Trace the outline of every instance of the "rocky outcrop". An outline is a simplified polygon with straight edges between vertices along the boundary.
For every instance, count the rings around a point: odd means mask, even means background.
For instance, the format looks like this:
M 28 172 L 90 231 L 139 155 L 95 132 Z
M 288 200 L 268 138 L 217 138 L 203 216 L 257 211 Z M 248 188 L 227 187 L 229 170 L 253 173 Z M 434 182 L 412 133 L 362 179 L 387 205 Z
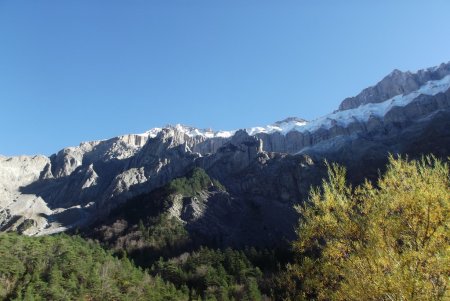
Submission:
M 106 140 L 100 141 L 83 142 L 77 147 L 71 147 L 65 148 L 54 155 L 50 157 L 52 164 L 52 174 L 57 178 L 68 176 L 80 166 L 97 162 L 106 162 L 114 160 L 125 160 L 135 155 L 145 144 L 150 137 L 146 135 L 125 135 Z
M 25 219 L 37 219 L 36 226 L 41 227 L 45 227 L 46 223 L 46 219 L 41 216 L 37 216 L 37 213 L 47 213 L 51 212 L 44 201 L 35 194 L 25 194 L 20 191 L 20 188 L 30 185 L 42 179 L 45 179 L 52 176 L 48 171 L 50 164 L 49 158 L 42 156 L 32 156 L 4 157 L 0 156 L 0 230 L 5 230 L 9 228 L 15 228 L 21 224 Z
M 441 66 L 418 71 L 417 73 L 406 72 L 402 72 L 398 70 L 395 70 L 374 86 L 363 90 L 361 93 L 356 96 L 345 99 L 339 106 L 339 110 L 346 110 L 356 108 L 362 105 L 370 103 L 380 103 L 397 95 L 410 93 L 418 89 L 430 80 L 438 80 L 450 75 L 450 62 L 448 63 L 439 65 Z

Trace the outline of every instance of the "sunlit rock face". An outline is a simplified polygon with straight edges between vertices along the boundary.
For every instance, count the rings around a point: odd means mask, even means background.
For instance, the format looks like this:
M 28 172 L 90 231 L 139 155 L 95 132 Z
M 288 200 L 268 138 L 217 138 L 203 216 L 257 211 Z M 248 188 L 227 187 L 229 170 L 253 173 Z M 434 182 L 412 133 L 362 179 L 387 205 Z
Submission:
M 370 103 L 379 103 L 398 95 L 404 94 L 408 94 L 417 90 L 428 82 L 431 81 L 441 80 L 450 74 L 450 62 L 446 64 L 443 63 L 439 66 L 421 70 L 415 73 L 407 72 L 402 72 L 398 70 L 395 70 L 374 86 L 363 90 L 361 93 L 354 97 L 350 97 L 344 100 L 339 106 L 339 110 L 346 110 L 356 108 L 362 105 Z
M 136 196 L 150 192 L 175 178 L 183 176 L 195 167 L 201 167 L 212 177 L 219 180 L 227 188 L 227 192 L 208 195 L 173 208 L 173 214 L 185 220 L 187 226 L 194 228 L 206 235 L 210 228 L 230 244 L 248 241 L 256 242 L 263 239 L 254 232 L 264 226 L 272 237 L 272 242 L 281 237 L 292 235 L 292 226 L 297 217 L 292 205 L 305 200 L 311 185 L 319 184 L 325 174 L 324 159 L 345 164 L 354 182 L 376 175 L 383 166 L 389 153 L 403 153 L 415 156 L 425 153 L 432 153 L 444 157 L 450 155 L 450 65 L 444 64 L 415 73 L 394 71 L 375 86 L 364 90 L 357 96 L 344 100 L 337 111 L 311 121 L 291 117 L 270 125 L 230 131 L 216 131 L 180 125 L 152 129 L 142 134 L 130 134 L 99 141 L 83 142 L 78 146 L 65 148 L 50 157 L 38 156 L 0 157 L 0 230 L 15 229 L 26 220 L 34 220 L 24 234 L 33 235 L 50 234 L 85 225 L 107 215 L 115 208 Z

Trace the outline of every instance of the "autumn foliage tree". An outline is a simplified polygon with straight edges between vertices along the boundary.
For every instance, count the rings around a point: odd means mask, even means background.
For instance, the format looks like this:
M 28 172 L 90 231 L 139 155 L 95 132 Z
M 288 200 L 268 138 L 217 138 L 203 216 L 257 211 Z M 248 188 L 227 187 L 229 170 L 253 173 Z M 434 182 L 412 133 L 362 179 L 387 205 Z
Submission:
M 322 188 L 312 189 L 309 202 L 297 208 L 302 217 L 297 230 L 298 238 L 293 245 L 296 256 L 296 262 L 289 265 L 286 274 L 281 278 L 286 292 L 285 299 L 306 300 L 449 300 L 450 253 L 450 184 L 448 164 L 429 156 L 417 161 L 400 158 L 396 159 L 391 156 L 385 174 L 381 176 L 376 185 L 366 181 L 363 185 L 353 188 L 346 183 L 346 169 L 334 164 L 329 165 L 329 178 L 323 182 Z

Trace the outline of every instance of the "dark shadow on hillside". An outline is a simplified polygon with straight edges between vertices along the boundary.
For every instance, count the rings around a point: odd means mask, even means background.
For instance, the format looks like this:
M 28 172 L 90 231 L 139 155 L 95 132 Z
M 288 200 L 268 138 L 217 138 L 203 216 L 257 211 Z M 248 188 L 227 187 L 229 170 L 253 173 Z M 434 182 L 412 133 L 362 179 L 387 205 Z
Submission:
M 0 231 L 5 231 L 15 224 L 22 216 L 17 215 L 13 215 L 0 229 Z
M 61 212 L 50 215 L 44 214 L 39 215 L 47 219 L 49 223 L 57 223 L 69 229 L 75 228 L 80 226 L 87 222 L 89 217 L 93 213 L 90 210 L 82 208 L 70 208 Z
M 44 199 L 51 209 L 60 208 L 65 208 L 77 205 L 86 205 L 86 203 L 96 200 L 97 196 L 108 187 L 117 172 L 123 170 L 127 164 L 129 160 L 116 160 L 105 162 L 99 161 L 94 163 L 93 167 L 95 172 L 98 176 L 98 183 L 94 186 L 83 188 L 84 182 L 89 175 L 88 166 L 82 165 L 78 167 L 67 177 L 42 179 L 20 188 L 20 192 L 26 194 L 34 194 Z M 78 196 L 76 199 L 72 196 Z

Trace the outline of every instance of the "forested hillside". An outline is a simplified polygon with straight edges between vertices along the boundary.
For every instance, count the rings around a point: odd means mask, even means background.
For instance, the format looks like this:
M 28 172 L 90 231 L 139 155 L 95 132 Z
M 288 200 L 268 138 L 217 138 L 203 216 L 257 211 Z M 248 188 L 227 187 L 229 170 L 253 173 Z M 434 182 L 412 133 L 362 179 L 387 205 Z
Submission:
M 202 245 L 183 226 L 183 221 L 169 214 L 177 195 L 196 197 L 210 193 L 225 193 L 221 184 L 210 178 L 202 169 L 195 169 L 188 177 L 179 178 L 152 194 L 142 196 L 120 208 L 112 220 L 92 233 L 82 233 L 86 237 L 64 235 L 29 237 L 12 233 L 0 233 L 0 298 L 6 300 L 448 300 L 450 269 L 450 183 L 449 164 L 429 155 L 420 160 L 390 157 L 386 172 L 374 183 L 368 182 L 353 188 L 347 181 L 346 168 L 335 164 L 329 164 L 328 178 L 323 180 L 322 186 L 312 188 L 309 199 L 297 208 L 300 218 L 297 230 L 298 237 L 289 249 L 218 249 Z M 96 237 L 103 247 L 92 240 L 89 236 Z
M 166 282 L 159 277 L 152 277 L 147 273 L 133 265 L 127 258 L 118 259 L 92 241 L 87 241 L 77 236 L 60 235 L 40 237 L 30 237 L 9 233 L 0 233 L 0 299 L 5 300 L 144 300 L 188 300 L 187 295 Z

